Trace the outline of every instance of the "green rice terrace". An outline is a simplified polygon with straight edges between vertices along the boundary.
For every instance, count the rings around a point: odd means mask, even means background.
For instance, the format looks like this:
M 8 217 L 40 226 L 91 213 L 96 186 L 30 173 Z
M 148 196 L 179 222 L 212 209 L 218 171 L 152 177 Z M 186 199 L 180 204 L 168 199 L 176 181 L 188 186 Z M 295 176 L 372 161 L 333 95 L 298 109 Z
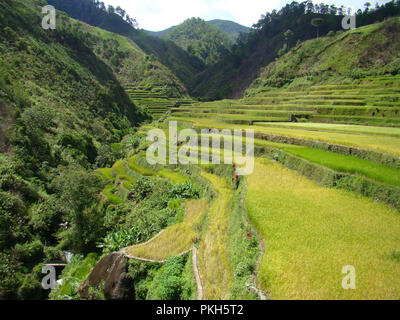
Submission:
M 187 107 L 173 108 L 172 112 L 175 117 L 183 117 L 195 114 L 197 118 L 212 117 L 224 122 L 235 124 L 254 124 L 268 126 L 276 122 L 320 123 L 343 124 L 371 125 L 392 127 L 400 125 L 400 76 L 394 77 L 376 77 L 363 80 L 363 84 L 343 85 L 329 85 L 313 86 L 306 90 L 298 91 L 284 90 L 268 91 L 263 94 L 236 101 L 225 101 L 221 103 L 198 104 Z
M 160 117 L 173 108 L 179 106 L 187 106 L 192 104 L 193 100 L 189 98 L 179 98 L 170 97 L 164 93 L 164 88 L 160 88 L 154 87 L 150 90 L 146 90 L 145 88 L 141 87 L 129 86 L 125 86 L 125 90 L 132 101 L 136 104 L 140 106 L 148 108 L 148 109 L 155 119 Z
M 241 178 L 238 185 L 233 184 L 235 171 L 229 165 L 197 165 L 195 161 L 188 165 L 149 166 L 143 152 L 115 163 L 112 168 L 97 170 L 107 184 L 102 194 L 107 200 L 117 206 L 127 200 L 137 180 L 144 176 L 153 179 L 168 179 L 173 186 L 188 183 L 205 183 L 209 189 L 199 200 L 185 200 L 182 218 L 146 242 L 122 250 L 127 257 L 144 263 L 165 262 L 171 257 L 185 255 L 192 250 L 198 298 L 207 299 L 395 299 L 400 297 L 399 264 L 400 242 L 400 129 L 396 124 L 396 112 L 387 112 L 399 108 L 397 89 L 398 77 L 392 77 L 381 84 L 313 87 L 307 92 L 278 91 L 240 100 L 229 100 L 195 104 L 172 109 L 172 115 L 164 121 L 143 127 L 138 133 L 144 137 L 148 130 L 159 127 L 168 139 L 164 143 L 169 151 L 168 121 L 177 119 L 179 130 L 187 128 L 255 129 L 255 170 L 250 176 Z M 357 290 L 343 290 L 341 267 L 353 264 L 359 273 Z M 348 110 L 353 111 L 348 125 L 327 116 L 323 122 L 318 122 L 314 112 L 328 108 L 333 115 Z M 372 116 L 370 122 L 359 125 L 360 115 L 371 109 L 393 115 L 383 127 L 381 118 Z M 268 115 L 258 123 L 248 110 L 254 110 Z M 236 121 L 232 110 L 243 113 L 246 120 Z M 284 113 L 287 118 L 276 121 L 273 111 Z M 246 259 L 241 262 L 234 255 L 238 252 L 245 253 Z M 296 112 L 308 110 L 310 116 L 304 117 Z M 217 136 L 223 141 L 224 135 L 208 134 L 208 139 Z M 199 149 L 200 153 L 209 154 L 213 149 Z M 217 152 L 222 157 L 226 151 L 222 149 Z M 391 92 L 390 98 L 381 92 Z M 379 92 L 384 99 L 376 98 Z
M 292 2 L 281 10 L 264 15 L 249 33 L 241 36 L 235 45 L 219 50 L 222 57 L 210 65 L 198 59 L 199 50 L 216 43 L 198 35 L 195 26 L 181 35 L 183 39 L 198 38 L 198 47 L 176 45 L 173 41 L 154 37 L 140 29 L 122 8 L 105 8 L 103 2 L 87 0 L 49 0 L 56 8 L 60 23 L 56 30 L 44 31 L 40 24 L 43 0 L 0 0 L 0 299 L 104 300 L 400 300 L 400 53 L 400 3 L 395 1 L 356 13 L 362 27 L 344 32 L 338 25 L 342 18 L 338 12 L 323 13 L 303 3 Z M 42 267 L 58 267 L 55 287 L 46 290 L 43 284 Z M 325 23 L 316 29 L 315 19 L 322 17 Z
M 207 102 L 169 98 L 157 92 L 133 87 L 125 88 L 133 102 L 146 106 L 159 120 L 139 128 L 135 135 L 136 147 L 110 168 L 98 169 L 97 173 L 105 183 L 100 198 L 118 208 L 137 200 L 143 185 L 165 183 L 181 196 L 167 204 L 174 214 L 144 237 L 128 241 L 114 239 L 115 245 L 107 247 L 123 254 L 130 260 L 147 266 L 137 285 L 143 292 L 141 297 L 148 299 L 157 297 L 151 284 L 151 266 L 160 262 L 164 269 L 175 259 L 184 259 L 186 276 L 182 276 L 182 288 L 190 284 L 190 299 L 400 299 L 400 75 L 383 74 L 336 81 L 332 80 L 298 86 L 277 88 L 257 86 L 257 79 L 242 99 Z M 238 177 L 236 165 L 200 164 L 188 154 L 193 149 L 209 158 L 212 151 L 217 153 L 222 160 L 229 150 L 223 150 L 226 133 L 200 133 L 200 129 L 254 129 L 254 139 L 233 138 L 241 142 L 255 143 L 254 170 L 249 176 Z M 193 129 L 204 139 L 221 139 L 217 147 L 189 147 L 181 157 L 188 160 L 187 164 L 168 165 L 171 139 L 168 124 L 177 120 L 178 130 Z M 145 138 L 150 129 L 157 129 L 165 134 L 166 141 L 159 141 L 167 150 L 167 164 L 150 165 L 146 159 L 146 150 L 150 144 Z M 355 289 L 344 290 L 342 269 L 350 265 L 356 269 Z
M 218 195 L 203 203 L 187 202 L 184 218 L 148 242 L 124 249 L 127 256 L 140 261 L 167 261 L 169 256 L 185 254 L 192 248 L 198 278 L 197 285 L 201 287 L 201 299 L 249 298 L 266 299 L 396 299 L 400 298 L 399 264 L 400 242 L 400 114 L 400 78 L 396 76 L 365 78 L 361 83 L 346 85 L 317 85 L 303 91 L 275 90 L 242 99 L 199 103 L 172 108 L 170 117 L 154 125 L 165 132 L 168 152 L 168 121 L 177 120 L 180 131 L 186 128 L 255 129 L 255 170 L 250 176 L 240 178 L 239 185 L 232 184 L 234 172 L 228 165 L 204 165 L 148 166 L 143 154 L 118 162 L 110 169 L 99 170 L 105 180 L 112 182 L 103 192 L 110 202 L 117 204 L 127 200 L 130 185 L 141 175 L 154 179 L 167 178 L 173 184 L 201 179 Z M 344 290 L 341 284 L 342 268 L 352 264 L 358 271 L 357 290 Z M 245 265 L 233 257 L 236 252 L 245 252 L 248 248 Z M 154 126 L 148 126 L 138 132 L 143 135 Z M 197 215 L 193 212 L 193 206 L 198 206 Z M 226 151 L 222 149 L 217 151 L 222 156 Z M 213 150 L 198 149 L 202 153 Z M 223 142 L 224 135 L 217 135 Z

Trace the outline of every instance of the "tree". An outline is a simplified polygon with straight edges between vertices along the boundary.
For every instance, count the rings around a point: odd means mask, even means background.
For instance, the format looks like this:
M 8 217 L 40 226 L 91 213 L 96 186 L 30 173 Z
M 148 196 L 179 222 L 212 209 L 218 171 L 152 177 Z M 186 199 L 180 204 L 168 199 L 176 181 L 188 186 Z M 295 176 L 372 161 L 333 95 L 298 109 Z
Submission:
M 289 43 L 294 34 L 289 28 L 284 34 L 284 35 L 286 42 L 287 46 L 287 50 L 289 50 Z
M 312 25 L 317 28 L 317 38 L 319 38 L 319 30 L 320 26 L 324 23 L 324 19 L 320 18 L 314 18 L 311 22 Z
M 308 1 L 307 2 L 306 7 L 306 11 L 308 14 L 313 13 L 314 9 L 314 5 L 312 1 L 310 0 Z
M 126 11 L 119 6 L 117 6 L 115 10 L 122 18 L 124 18 L 126 14 Z
M 366 2 L 364 5 L 365 9 L 365 13 L 368 13 L 369 11 L 370 6 L 371 8 L 371 3 L 370 2 Z
M 111 14 L 115 13 L 115 10 L 113 6 L 112 5 L 108 5 L 107 10 L 109 14 Z

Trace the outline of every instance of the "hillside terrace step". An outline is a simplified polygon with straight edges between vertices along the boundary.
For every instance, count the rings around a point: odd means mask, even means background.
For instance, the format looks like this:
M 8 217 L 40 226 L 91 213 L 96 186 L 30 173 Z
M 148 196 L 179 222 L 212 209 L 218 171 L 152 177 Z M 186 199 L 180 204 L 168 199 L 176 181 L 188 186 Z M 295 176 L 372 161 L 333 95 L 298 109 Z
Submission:
M 201 115 L 199 114 L 204 114 L 212 116 L 219 115 L 238 115 L 259 116 L 264 116 L 268 117 L 278 115 L 288 115 L 292 114 L 305 115 L 310 115 L 314 112 L 310 111 L 299 111 L 293 112 L 282 110 L 281 110 L 260 111 L 256 110 L 251 112 L 244 112 L 240 110 L 237 111 L 233 110 L 218 110 L 218 112 L 214 112 L 213 110 L 208 110 L 210 111 L 198 112 L 189 112 L 191 113 L 179 112 L 173 111 L 174 116 L 176 114 L 182 113 L 187 114 L 193 114 L 196 116 Z

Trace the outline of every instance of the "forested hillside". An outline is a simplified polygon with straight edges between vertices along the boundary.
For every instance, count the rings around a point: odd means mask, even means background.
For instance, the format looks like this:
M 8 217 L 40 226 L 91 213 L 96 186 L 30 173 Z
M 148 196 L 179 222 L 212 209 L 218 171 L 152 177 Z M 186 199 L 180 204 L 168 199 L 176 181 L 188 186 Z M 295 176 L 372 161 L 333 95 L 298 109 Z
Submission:
M 384 24 L 375 24 L 347 32 L 340 32 L 324 37 L 303 42 L 290 49 L 288 53 L 275 62 L 271 63 L 261 71 L 260 77 L 255 80 L 246 92 L 247 97 L 271 90 L 282 88 L 288 88 L 294 90 L 304 90 L 315 85 L 330 84 L 350 84 L 359 82 L 366 78 L 376 76 L 397 76 L 400 72 L 400 21 L 398 17 L 387 20 Z
M 250 28 L 241 25 L 235 22 L 227 20 L 213 19 L 215 20 L 206 21 L 206 23 L 217 27 L 222 31 L 228 34 L 233 41 L 237 41 L 236 40 L 240 34 L 241 33 L 246 33 L 250 32 Z M 151 35 L 160 37 L 176 28 L 178 26 L 174 26 L 167 29 L 160 31 L 156 32 L 150 31 L 145 30 L 145 32 Z
M 93 233 L 101 232 L 101 226 L 92 219 L 106 209 L 97 205 L 97 196 L 103 185 L 93 172 L 93 168 L 113 163 L 118 155 L 111 146 L 131 131 L 132 127 L 148 119 L 148 115 L 132 103 L 119 82 L 132 75 L 124 70 L 131 68 L 125 58 L 137 54 L 128 44 L 102 35 L 102 31 L 87 28 L 65 16 L 60 17 L 58 29 L 45 31 L 41 26 L 41 8 L 46 2 L 38 1 L 7 0 L 0 3 L 0 110 L 1 117 L 0 194 L 0 256 L 0 297 L 40 297 L 44 292 L 40 289 L 41 261 L 55 259 L 62 256 L 62 249 L 67 247 L 76 252 L 85 253 L 97 245 Z
M 217 27 L 211 25 L 205 21 L 199 18 L 192 18 L 183 22 L 183 23 L 169 31 L 165 32 L 162 36 L 163 39 L 171 40 L 180 47 L 191 55 L 196 57 L 202 61 L 207 65 L 215 64 L 230 52 L 230 48 L 233 44 L 233 40 L 229 36 L 229 35 Z
M 166 41 L 157 37 L 151 36 L 141 30 L 134 28 L 134 23 L 130 23 L 126 21 L 126 17 L 124 14 L 125 20 L 121 15 L 117 13 L 115 8 L 111 6 L 105 8 L 104 3 L 90 0 L 48 0 L 47 2 L 52 5 L 57 9 L 65 12 L 73 18 L 80 20 L 93 26 L 99 27 L 108 31 L 125 36 L 134 41 L 147 55 L 151 55 L 165 66 L 169 68 L 184 84 L 187 89 L 193 85 L 193 75 L 204 69 L 204 64 L 198 59 L 190 55 L 171 41 Z
M 343 6 L 339 7 L 322 4 L 313 4 L 312 0 L 306 2 L 294 2 L 288 4 L 279 11 L 275 10 L 266 14 L 255 24 L 251 32 L 240 36 L 230 55 L 225 57 L 224 60 L 208 68 L 197 76 L 196 82 L 197 86 L 192 90 L 192 94 L 207 99 L 218 99 L 226 97 L 241 97 L 246 89 L 260 74 L 260 68 L 264 67 L 298 43 L 310 39 L 316 38 L 317 34 L 324 36 L 330 33 L 342 30 L 342 19 L 348 10 Z M 366 7 L 364 11 L 360 10 L 356 13 L 357 17 L 357 27 L 380 21 L 388 17 L 400 15 L 400 1 L 392 1 L 376 8 Z M 313 26 L 311 22 L 318 18 L 322 19 L 322 24 L 317 28 Z M 284 34 L 291 29 L 289 37 Z
M 214 19 L 206 22 L 221 29 L 223 31 L 230 35 L 230 37 L 234 40 L 236 40 L 241 33 L 246 33 L 250 32 L 250 28 L 241 25 L 235 22 L 226 20 Z

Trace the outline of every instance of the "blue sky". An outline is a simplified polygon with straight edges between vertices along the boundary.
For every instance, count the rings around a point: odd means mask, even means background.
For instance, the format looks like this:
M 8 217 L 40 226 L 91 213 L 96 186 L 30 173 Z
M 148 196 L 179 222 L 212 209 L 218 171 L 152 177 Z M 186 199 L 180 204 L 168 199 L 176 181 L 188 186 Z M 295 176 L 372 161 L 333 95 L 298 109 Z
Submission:
M 258 21 L 261 15 L 274 9 L 278 9 L 293 1 L 277 0 L 102 0 L 107 4 L 115 6 L 119 5 L 126 10 L 130 16 L 136 18 L 139 23 L 139 27 L 145 29 L 153 31 L 159 31 L 178 24 L 191 17 L 200 17 L 206 20 L 219 19 L 231 20 L 250 27 L 253 24 Z M 317 0 L 313 3 L 318 3 L 322 2 L 329 4 L 343 5 L 357 9 L 362 7 L 368 1 L 375 5 L 376 1 L 366 0 L 347 0 L 339 1 L 333 0 L 321 1 Z M 388 0 L 377 0 L 380 4 L 388 2 Z

